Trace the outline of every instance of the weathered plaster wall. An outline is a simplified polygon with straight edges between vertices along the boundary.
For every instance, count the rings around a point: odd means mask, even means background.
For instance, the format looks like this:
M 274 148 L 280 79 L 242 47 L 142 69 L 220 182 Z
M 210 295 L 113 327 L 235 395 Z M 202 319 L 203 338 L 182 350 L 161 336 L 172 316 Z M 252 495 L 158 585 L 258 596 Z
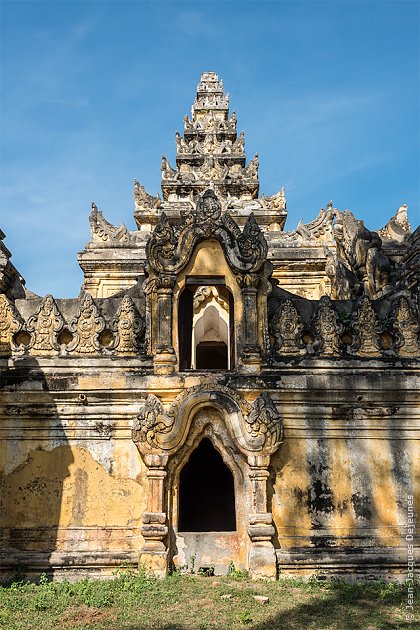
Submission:
M 415 371 L 407 367 L 404 372 L 380 369 L 378 362 L 365 362 L 358 372 L 339 370 L 326 361 L 309 375 L 305 367 L 283 365 L 283 369 L 253 377 L 228 374 L 220 378 L 252 401 L 261 388 L 268 389 L 282 415 L 286 439 L 272 458 L 268 488 L 276 531 L 275 540 L 281 573 L 309 574 L 331 570 L 339 573 L 360 571 L 364 562 L 365 572 L 377 575 L 402 573 L 404 565 L 404 541 L 408 493 L 416 496 L 416 511 L 420 509 L 420 466 L 418 434 L 418 397 Z M 207 375 L 196 373 L 189 376 L 147 376 L 135 367 L 135 359 L 122 377 L 115 362 L 102 358 L 102 369 L 86 362 L 83 371 L 71 366 L 72 379 L 62 362 L 59 376 L 47 359 L 29 373 L 22 370 L 23 359 L 16 361 L 18 373 L 9 364 L 1 403 L 1 444 L 3 556 L 2 569 L 9 575 L 20 563 L 38 572 L 49 568 L 60 574 L 81 569 L 94 573 L 109 573 L 123 562 L 136 562 L 142 542 L 140 531 L 141 517 L 146 508 L 147 486 L 146 469 L 131 437 L 132 420 L 136 415 L 147 392 L 153 391 L 166 405 L 183 389 L 200 383 Z M 243 545 L 230 551 L 236 566 L 244 566 Z M 245 506 L 250 499 L 249 489 L 236 499 Z

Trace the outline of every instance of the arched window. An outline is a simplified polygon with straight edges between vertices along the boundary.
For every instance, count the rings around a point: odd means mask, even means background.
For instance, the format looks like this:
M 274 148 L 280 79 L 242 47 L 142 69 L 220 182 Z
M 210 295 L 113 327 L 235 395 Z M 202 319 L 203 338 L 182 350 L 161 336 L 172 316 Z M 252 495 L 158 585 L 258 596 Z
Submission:
M 228 370 L 233 368 L 234 358 L 233 298 L 230 292 L 224 284 L 205 284 L 196 282 L 187 284 L 180 297 L 178 315 L 179 354 L 180 360 L 180 370 L 192 369 L 207 370 Z
M 179 487 L 179 508 L 178 531 L 187 532 L 236 531 L 236 523 L 234 487 L 233 475 L 219 453 L 213 446 L 210 440 L 205 438 L 193 452 L 181 471 Z

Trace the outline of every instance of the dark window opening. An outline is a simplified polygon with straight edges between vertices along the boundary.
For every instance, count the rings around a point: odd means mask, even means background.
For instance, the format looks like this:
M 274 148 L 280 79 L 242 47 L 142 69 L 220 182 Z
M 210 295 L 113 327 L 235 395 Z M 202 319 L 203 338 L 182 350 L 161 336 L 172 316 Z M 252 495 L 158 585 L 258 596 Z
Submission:
M 196 348 L 196 369 L 227 369 L 228 365 L 228 352 L 227 345 L 223 342 L 200 342 Z
M 236 523 L 233 475 L 209 439 L 205 438 L 193 452 L 181 472 L 179 488 L 179 516 L 178 531 L 185 532 L 236 531 Z
M 183 371 L 191 368 L 192 340 L 193 303 L 193 290 L 187 286 L 180 296 L 178 311 L 178 327 L 179 349 L 179 356 L 180 370 Z
M 217 282 L 218 278 L 211 278 L 212 284 L 198 284 L 195 278 L 187 278 L 186 285 L 180 296 L 178 310 L 179 365 L 181 371 L 192 369 L 209 370 L 226 370 L 233 369 L 235 356 L 234 343 L 234 307 L 233 296 L 224 284 Z M 224 281 L 224 278 L 218 279 Z

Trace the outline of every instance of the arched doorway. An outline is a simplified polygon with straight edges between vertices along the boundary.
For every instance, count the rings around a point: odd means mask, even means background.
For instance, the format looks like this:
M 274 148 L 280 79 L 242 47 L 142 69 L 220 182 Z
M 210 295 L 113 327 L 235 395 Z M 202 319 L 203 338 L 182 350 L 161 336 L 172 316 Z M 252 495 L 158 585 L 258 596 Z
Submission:
M 181 471 L 179 486 L 179 514 L 178 531 L 183 532 L 209 532 L 236 531 L 236 521 L 234 483 L 233 475 L 219 453 L 208 438 L 204 438 L 193 452 Z

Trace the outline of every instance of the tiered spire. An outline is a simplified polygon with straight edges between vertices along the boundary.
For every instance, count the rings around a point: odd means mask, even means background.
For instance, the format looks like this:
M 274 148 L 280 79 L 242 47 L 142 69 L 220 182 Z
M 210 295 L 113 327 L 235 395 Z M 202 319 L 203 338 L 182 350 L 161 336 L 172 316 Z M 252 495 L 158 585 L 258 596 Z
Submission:
M 214 72 L 206 72 L 201 76 L 192 110 L 192 118 L 184 116 L 184 137 L 176 132 L 176 169 L 171 167 L 164 155 L 162 159 L 162 191 L 164 200 L 180 200 L 184 197 L 196 197 L 211 186 L 221 195 L 229 195 L 244 199 L 252 199 L 257 197 L 259 188 L 258 173 L 258 155 L 256 154 L 247 167 L 244 146 L 244 133 L 237 135 L 235 111 L 229 117 L 229 96 L 223 92 L 223 84 Z
M 262 230 L 282 230 L 286 217 L 286 200 L 283 188 L 274 195 L 259 198 L 258 153 L 246 164 L 244 132 L 237 133 L 236 112 L 229 113 L 229 95 L 224 93 L 223 84 L 216 73 L 208 71 L 202 74 L 191 110 L 191 119 L 187 114 L 184 118 L 184 134 L 176 133 L 176 162 L 174 168 L 163 155 L 161 168 L 162 174 L 162 197 L 149 195 L 141 184 L 135 179 L 134 193 L 135 207 L 134 217 L 140 230 L 150 231 L 157 223 L 162 212 L 175 222 L 182 223 L 206 190 L 212 189 L 238 223 L 243 226 L 247 217 L 252 211 Z

